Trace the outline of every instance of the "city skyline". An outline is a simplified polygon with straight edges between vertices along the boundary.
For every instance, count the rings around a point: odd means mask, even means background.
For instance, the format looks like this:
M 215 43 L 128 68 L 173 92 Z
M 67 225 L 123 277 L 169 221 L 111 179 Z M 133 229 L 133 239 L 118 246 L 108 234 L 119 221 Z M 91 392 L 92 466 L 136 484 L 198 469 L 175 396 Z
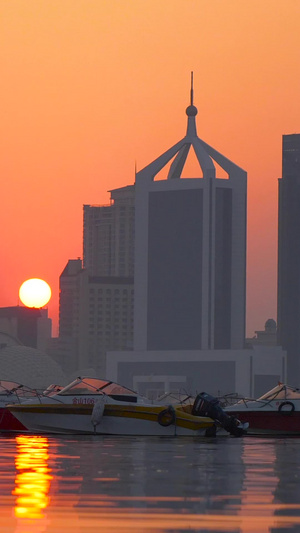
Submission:
M 215 3 L 191 3 L 193 18 L 186 2 L 176 1 L 163 3 L 143 1 L 143 6 L 125 1 L 106 3 L 64 2 L 70 9 L 54 4 L 40 5 L 35 11 L 18 1 L 3 4 L 2 9 L 6 23 L 2 35 L 3 71 L 1 93 L 4 119 L 0 130 L 3 153 L 1 160 L 2 190 L 1 222 L 3 230 L 1 258 L 2 267 L 1 306 L 17 305 L 19 285 L 26 279 L 34 277 L 45 279 L 54 291 L 48 307 L 56 335 L 59 276 L 68 258 L 82 257 L 82 212 L 84 204 L 106 204 L 109 190 L 134 183 L 135 166 L 138 171 L 179 138 L 185 125 L 184 110 L 189 102 L 189 75 L 194 70 L 194 98 L 198 111 L 198 134 L 248 172 L 247 304 L 247 335 L 253 335 L 256 329 L 261 329 L 268 318 L 276 318 L 277 290 L 277 248 L 278 180 L 281 176 L 281 135 L 299 131 L 300 111 L 294 104 L 299 93 L 300 73 L 298 60 L 300 7 L 294 2 L 246 2 L 228 1 L 225 7 Z M 195 163 L 191 157 L 189 164 L 189 177 L 195 177 Z

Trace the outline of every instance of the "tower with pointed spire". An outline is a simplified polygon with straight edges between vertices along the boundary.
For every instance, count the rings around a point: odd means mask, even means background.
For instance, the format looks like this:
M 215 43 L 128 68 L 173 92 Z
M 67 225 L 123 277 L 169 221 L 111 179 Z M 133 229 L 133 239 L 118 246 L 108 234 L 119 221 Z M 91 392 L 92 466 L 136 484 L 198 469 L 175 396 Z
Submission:
M 247 175 L 245 171 L 198 137 L 196 125 L 197 109 L 194 104 L 193 73 L 191 77 L 190 103 L 186 110 L 187 119 L 187 131 L 185 137 L 136 174 L 135 191 L 135 257 L 134 350 L 194 350 L 239 349 L 244 346 L 245 332 L 246 268 L 246 209 Z M 199 178 L 181 178 L 190 148 L 193 148 L 199 164 Z M 157 174 L 171 162 L 166 179 L 156 179 Z M 217 178 L 215 162 L 227 173 L 227 178 Z

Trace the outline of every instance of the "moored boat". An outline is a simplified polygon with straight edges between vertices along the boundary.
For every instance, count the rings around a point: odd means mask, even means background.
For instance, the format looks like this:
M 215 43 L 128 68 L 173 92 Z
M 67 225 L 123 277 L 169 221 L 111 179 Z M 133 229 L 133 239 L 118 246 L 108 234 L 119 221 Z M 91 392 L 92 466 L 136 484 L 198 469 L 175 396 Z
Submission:
M 19 383 L 13 381 L 1 380 L 0 383 L 0 432 L 4 432 L 23 431 L 27 429 L 24 426 L 6 407 L 8 403 L 20 403 L 36 393 L 33 390 Z
M 257 399 L 246 398 L 242 398 L 235 403 L 223 409 L 231 416 L 235 416 L 242 422 L 247 421 L 249 424 L 248 435 L 289 435 L 293 436 L 300 435 L 300 390 L 296 388 L 283 383 L 278 383 L 278 385 Z
M 230 434 L 238 436 L 244 434 L 244 428 L 235 417 L 223 413 L 223 424 L 220 420 L 220 410 L 216 421 L 199 409 L 203 404 L 197 396 L 192 408 L 180 404 L 171 405 L 159 403 L 153 403 L 128 388 L 111 381 L 88 377 L 80 377 L 55 394 L 50 395 L 39 395 L 35 398 L 31 398 L 18 405 L 9 405 L 8 409 L 30 432 L 47 433 L 130 435 L 167 436 L 178 435 L 214 435 L 216 429 L 221 427 Z

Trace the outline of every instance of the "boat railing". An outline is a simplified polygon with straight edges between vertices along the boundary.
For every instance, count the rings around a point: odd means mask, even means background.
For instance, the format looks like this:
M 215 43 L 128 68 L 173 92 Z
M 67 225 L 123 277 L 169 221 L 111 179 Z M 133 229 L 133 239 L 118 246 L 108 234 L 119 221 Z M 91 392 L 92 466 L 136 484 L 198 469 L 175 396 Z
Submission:
M 13 396 L 17 403 L 21 404 L 23 401 L 36 396 L 36 391 L 27 387 L 25 388 L 24 389 L 22 385 L 18 385 L 18 386 L 11 389 L 7 389 L 4 393 L 8 396 L 6 397 Z
M 42 392 L 37 393 L 37 398 L 42 405 L 43 401 L 41 400 L 46 398 L 49 399 L 49 394 L 46 394 L 44 391 Z M 58 399 L 56 395 L 50 396 L 52 401 L 56 401 L 58 403 L 65 403 L 64 401 L 59 398 Z
M 16 397 L 18 403 L 21 404 L 28 400 L 36 398 L 39 402 L 40 403 L 42 403 L 42 399 L 44 398 L 48 398 L 50 396 L 47 394 L 44 393 L 46 392 L 36 389 L 30 389 L 32 390 L 27 390 L 25 394 L 20 391 L 16 390 L 10 392 Z M 53 401 L 54 399 L 59 403 L 64 403 L 63 401 L 57 398 L 53 397 L 52 396 Z
M 230 393 L 225 395 L 217 397 L 220 403 L 223 408 L 232 406 L 239 402 L 243 403 L 241 402 L 256 401 L 252 398 L 249 398 L 241 395 L 237 393 Z

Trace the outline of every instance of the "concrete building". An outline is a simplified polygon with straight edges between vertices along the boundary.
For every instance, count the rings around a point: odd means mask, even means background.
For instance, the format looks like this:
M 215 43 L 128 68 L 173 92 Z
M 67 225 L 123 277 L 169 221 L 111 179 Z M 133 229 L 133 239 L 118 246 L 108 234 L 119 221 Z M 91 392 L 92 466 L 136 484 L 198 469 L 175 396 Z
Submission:
M 48 316 L 48 308 L 43 308 L 39 309 L 20 306 L 13 306 L 0 308 L 0 332 L 10 335 L 14 338 L 21 344 L 25 346 L 36 348 L 42 351 L 46 349 L 48 341 L 51 337 L 52 325 L 52 320 Z
M 94 374 L 104 378 L 106 372 L 105 363 L 106 352 L 110 350 L 125 350 L 132 349 L 133 343 L 133 278 L 117 276 L 91 276 L 87 269 L 82 268 L 82 262 L 79 258 L 75 260 L 69 260 L 60 277 L 60 307 L 59 338 L 55 339 L 48 351 L 56 360 L 61 362 L 64 370 L 67 374 L 81 373 Z
M 249 397 L 258 397 L 277 385 L 278 381 L 286 381 L 286 355 L 280 346 L 257 346 L 236 350 L 189 350 L 112 352 L 108 354 L 106 373 L 108 379 L 114 380 L 139 392 L 152 399 L 156 398 L 165 392 L 177 392 L 193 395 L 200 392 L 205 391 L 213 395 L 220 395 L 236 393 Z
M 244 346 L 245 338 L 246 245 L 246 207 L 247 177 L 246 172 L 199 138 L 196 129 L 197 108 L 193 104 L 193 86 L 190 105 L 186 109 L 188 120 L 186 136 L 147 166 L 136 174 L 135 195 L 135 313 L 134 350 L 176 350 L 239 349 Z M 180 179 L 190 148 L 194 148 L 199 165 L 200 178 Z M 166 180 L 156 180 L 156 175 L 172 160 Z M 214 161 L 227 173 L 227 179 L 218 178 Z
M 134 206 L 135 196 L 134 185 L 132 185 L 110 191 L 111 195 L 111 201 L 109 205 L 84 205 L 83 249 L 83 267 L 88 270 L 91 276 L 110 276 L 133 277 L 134 265 Z
M 133 349 L 133 289 L 134 253 L 134 210 L 135 187 L 131 185 L 110 191 L 110 205 L 83 205 L 83 261 L 79 259 L 69 260 L 60 277 L 59 326 L 59 337 L 52 340 L 49 346 L 48 353 L 63 365 L 64 371 L 71 376 L 76 372 L 105 377 L 106 355 L 107 350 Z
M 39 309 L 20 306 L 13 306 L 11 307 L 0 308 L 0 372 L 1 380 L 14 381 L 29 387 L 45 390 L 50 384 L 54 383 L 60 385 L 66 385 L 66 377 L 60 365 L 47 351 L 51 338 L 52 321 L 48 317 L 48 308 Z
M 282 150 L 282 177 L 279 181 L 279 206 L 278 229 L 278 315 L 277 319 L 278 327 L 278 342 L 287 352 L 287 380 L 292 385 L 299 386 L 300 382 L 300 134 L 283 135 Z
M 238 393 L 249 396 L 259 396 L 286 378 L 286 362 L 285 353 L 280 346 L 252 346 L 245 349 L 245 323 L 246 247 L 246 172 L 199 138 L 196 129 L 197 110 L 193 102 L 193 85 L 190 104 L 186 110 L 188 120 L 186 136 L 147 166 L 136 174 L 135 200 L 134 351 L 108 353 L 106 376 L 153 398 L 164 392 L 177 391 L 193 394 L 204 390 L 212 394 Z M 190 148 L 193 148 L 202 173 L 198 178 L 181 178 Z M 169 163 L 167 179 L 159 179 L 159 173 Z M 227 173 L 227 179 L 218 175 L 219 166 Z
M 255 336 L 251 338 L 246 338 L 246 345 L 247 347 L 255 345 L 276 346 L 277 344 L 277 328 L 276 323 L 274 319 L 269 319 L 265 322 L 265 326 L 264 330 L 259 330 L 255 331 Z

